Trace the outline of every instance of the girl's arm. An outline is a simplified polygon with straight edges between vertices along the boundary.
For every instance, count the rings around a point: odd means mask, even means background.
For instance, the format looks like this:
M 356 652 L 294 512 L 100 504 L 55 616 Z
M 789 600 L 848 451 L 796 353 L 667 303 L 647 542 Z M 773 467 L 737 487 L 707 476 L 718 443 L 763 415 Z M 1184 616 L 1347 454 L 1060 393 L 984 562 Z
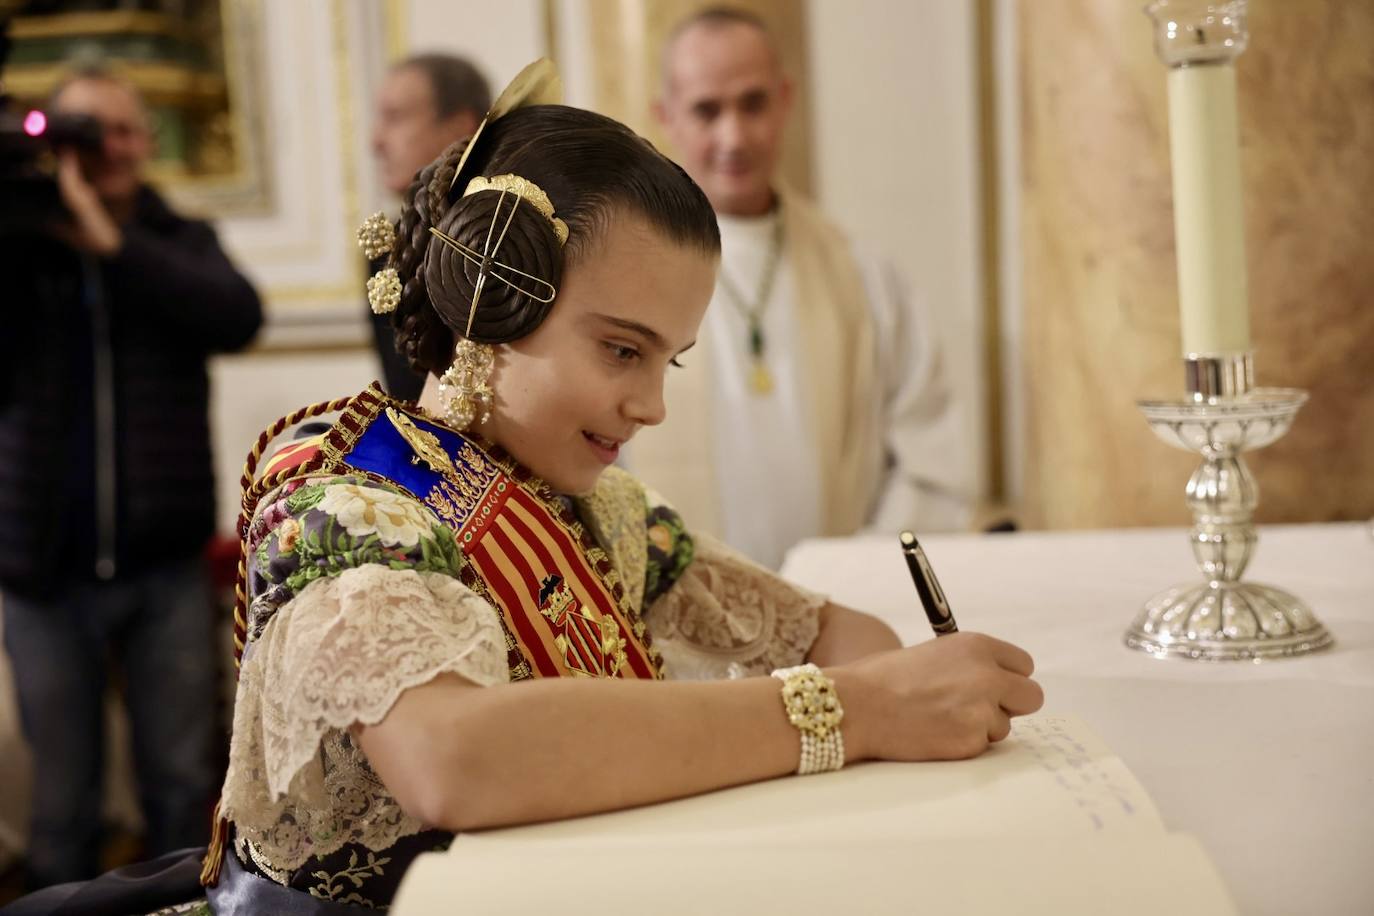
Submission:
M 453 674 L 404 692 L 381 723 L 352 730 L 377 774 L 407 812 L 436 827 L 457 831 L 549 820 L 630 807 L 793 773 L 798 765 L 800 738 L 783 713 L 779 680 L 767 677 L 711 682 L 665 682 L 560 678 L 478 687 Z M 842 729 L 848 761 L 870 758 L 905 760 L 972 757 L 1009 733 L 1009 716 L 1033 712 L 1043 701 L 1028 655 L 1014 646 L 977 634 L 958 634 L 905 649 L 881 653 L 828 669 L 846 712 Z
M 878 652 L 893 650 L 901 647 L 901 642 L 893 630 L 885 623 L 873 616 L 842 606 L 830 603 L 822 607 L 819 614 L 819 632 L 807 655 L 807 660 L 821 666 L 836 665 Z

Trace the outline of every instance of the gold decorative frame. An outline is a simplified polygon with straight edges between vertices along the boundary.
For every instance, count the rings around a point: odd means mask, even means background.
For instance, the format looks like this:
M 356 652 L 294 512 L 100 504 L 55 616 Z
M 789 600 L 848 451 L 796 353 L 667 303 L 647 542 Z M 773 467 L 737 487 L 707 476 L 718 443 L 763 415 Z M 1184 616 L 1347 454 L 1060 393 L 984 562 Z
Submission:
M 189 212 L 214 214 L 216 218 L 257 215 L 271 211 L 273 201 L 264 91 L 260 81 L 264 71 L 262 47 L 263 27 L 261 0 L 220 0 L 223 49 L 229 110 L 229 128 L 237 154 L 233 171 L 205 176 L 178 175 L 153 176 L 176 205 Z
M 148 176 L 183 211 L 217 216 L 258 215 L 270 209 L 272 203 L 271 170 L 266 148 L 264 98 L 260 78 L 262 71 L 262 0 L 219 0 L 221 49 L 225 74 L 194 72 L 161 61 L 123 60 L 112 63 L 112 69 L 126 76 L 152 100 L 161 95 L 189 93 L 195 97 L 227 99 L 227 147 L 234 154 L 229 168 L 201 174 L 192 174 L 172 163 L 151 163 Z M 155 13 L 119 10 L 87 13 L 78 12 L 13 19 L 11 37 L 80 41 L 92 35 L 159 34 L 167 28 L 166 17 Z M 10 67 L 5 75 L 6 89 L 19 98 L 33 101 L 45 98 L 68 72 L 69 62 L 45 62 Z
M 1005 514 L 1010 492 L 1006 463 L 1005 405 L 1003 401 L 1004 376 L 1002 338 L 1002 314 L 1005 292 L 1003 287 L 1001 229 L 1004 216 L 1000 198 L 999 173 L 1002 146 L 997 117 L 997 6 L 993 0 L 976 0 L 974 10 L 976 37 L 978 164 L 980 267 L 982 283 L 981 317 L 983 328 L 982 352 L 985 384 L 983 437 L 986 445 L 985 466 L 982 470 L 986 486 L 986 501 L 995 514 Z
M 346 226 L 355 227 L 362 221 L 358 171 L 352 140 L 357 117 L 353 96 L 352 75 L 346 63 L 349 59 L 347 0 L 332 0 L 329 9 L 335 61 L 334 99 L 339 115 L 339 154 L 344 183 L 340 191 Z M 366 277 L 364 262 L 360 257 L 349 257 L 345 275 L 336 282 L 270 287 L 266 292 L 277 322 L 282 322 L 281 306 L 300 308 L 303 304 L 332 300 L 345 301 L 354 296 L 363 302 Z M 402 46 L 394 30 L 403 27 L 398 0 L 389 0 L 383 10 L 386 45 L 390 54 Z M 297 344 L 274 348 L 294 350 Z M 323 349 L 334 349 L 333 343 L 325 343 Z M 322 349 L 317 345 L 310 345 L 310 349 Z

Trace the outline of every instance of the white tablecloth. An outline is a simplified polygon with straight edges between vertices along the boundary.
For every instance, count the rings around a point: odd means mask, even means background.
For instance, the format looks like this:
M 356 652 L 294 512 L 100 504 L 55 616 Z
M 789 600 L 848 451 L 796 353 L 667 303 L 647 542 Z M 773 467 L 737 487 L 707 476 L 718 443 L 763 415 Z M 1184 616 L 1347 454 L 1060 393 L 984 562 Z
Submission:
M 1265 527 L 1246 579 L 1279 586 L 1305 600 L 1337 638 L 1334 648 L 1305 657 L 1258 663 L 1211 663 L 1158 659 L 1124 648 L 1121 635 L 1147 597 L 1169 586 L 1199 579 L 1182 529 L 927 536 L 921 539 L 962 629 L 986 632 L 1019 644 L 1035 656 L 1048 711 L 1082 716 L 1104 737 L 1154 797 L 1169 828 L 1198 836 L 1216 862 L 1243 913 L 1374 914 L 1374 542 L 1364 524 Z M 887 620 L 907 644 L 932 638 L 894 537 L 807 541 L 790 551 L 782 571 L 788 578 Z

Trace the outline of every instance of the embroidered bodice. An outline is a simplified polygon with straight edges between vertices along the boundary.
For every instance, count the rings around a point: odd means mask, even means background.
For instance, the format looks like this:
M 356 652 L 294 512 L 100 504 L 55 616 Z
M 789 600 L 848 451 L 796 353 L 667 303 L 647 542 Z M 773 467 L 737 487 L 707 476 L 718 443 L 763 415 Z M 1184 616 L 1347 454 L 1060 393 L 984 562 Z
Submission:
M 452 840 L 403 811 L 349 735 L 350 726 L 380 722 L 402 692 L 449 672 L 485 687 L 536 676 L 714 678 L 758 675 L 802 661 L 816 635 L 822 597 L 797 589 L 715 541 L 690 536 L 677 513 L 629 474 L 608 468 L 593 493 L 567 504 L 497 451 L 487 451 L 390 401 L 404 419 L 388 418 L 381 402 L 345 438 L 298 444 L 290 451 L 325 455 L 329 461 L 300 461 L 301 471 L 259 498 L 247 534 L 247 627 L 221 811 L 234 825 L 233 854 L 257 874 L 326 899 L 385 907 L 410 859 Z M 389 445 L 362 459 L 368 427 L 383 423 Z M 423 450 L 437 443 L 449 451 L 456 475 L 434 470 L 445 458 Z M 484 477 L 463 467 L 490 461 L 501 472 Z M 469 538 L 484 507 L 491 509 L 481 536 Z M 407 423 L 434 440 L 398 433 Z

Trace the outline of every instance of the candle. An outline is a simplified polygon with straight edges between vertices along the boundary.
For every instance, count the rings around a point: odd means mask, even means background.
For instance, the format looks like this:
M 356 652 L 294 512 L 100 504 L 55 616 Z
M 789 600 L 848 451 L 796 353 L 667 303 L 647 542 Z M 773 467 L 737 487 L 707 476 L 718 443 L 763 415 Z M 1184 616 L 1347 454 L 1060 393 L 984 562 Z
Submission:
M 1250 343 L 1236 108 L 1235 68 L 1228 60 L 1172 67 L 1168 73 L 1169 114 L 1179 295 L 1184 356 L 1249 351 Z

